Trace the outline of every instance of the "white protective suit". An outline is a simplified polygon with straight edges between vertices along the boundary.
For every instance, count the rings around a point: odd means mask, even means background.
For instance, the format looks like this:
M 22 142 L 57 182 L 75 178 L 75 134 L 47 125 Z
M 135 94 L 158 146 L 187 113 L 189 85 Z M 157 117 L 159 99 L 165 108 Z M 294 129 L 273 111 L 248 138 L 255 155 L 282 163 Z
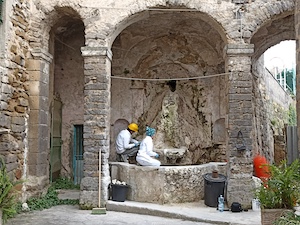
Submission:
M 135 147 L 135 143 L 138 143 L 138 141 L 134 139 L 131 138 L 131 133 L 126 129 L 124 130 L 122 130 L 118 135 L 116 141 L 116 152 L 119 154 L 123 153 L 126 149 L 130 149 L 134 147 Z
M 139 150 L 137 154 L 136 160 L 140 165 L 145 166 L 159 166 L 161 165 L 160 161 L 153 158 L 151 158 L 155 156 L 158 154 L 153 151 L 153 142 L 152 137 L 148 136 L 146 136 L 141 143 Z

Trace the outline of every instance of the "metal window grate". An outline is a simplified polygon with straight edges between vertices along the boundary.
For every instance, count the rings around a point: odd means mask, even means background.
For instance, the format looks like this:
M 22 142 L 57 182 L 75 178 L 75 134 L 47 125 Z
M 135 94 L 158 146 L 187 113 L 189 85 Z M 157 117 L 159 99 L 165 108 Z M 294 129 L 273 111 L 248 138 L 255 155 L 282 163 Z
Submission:
M 74 183 L 79 185 L 83 176 L 83 151 L 84 153 L 83 144 L 83 125 L 74 125 L 73 147 L 73 165 Z

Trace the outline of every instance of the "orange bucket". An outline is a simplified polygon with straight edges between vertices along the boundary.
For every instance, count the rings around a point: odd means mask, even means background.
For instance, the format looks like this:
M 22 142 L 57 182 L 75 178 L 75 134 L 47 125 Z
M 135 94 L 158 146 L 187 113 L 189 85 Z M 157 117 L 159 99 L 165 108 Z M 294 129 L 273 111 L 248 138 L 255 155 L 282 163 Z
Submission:
M 268 178 L 270 177 L 268 163 L 265 157 L 264 156 L 256 155 L 253 160 L 254 168 L 254 172 L 256 177 L 263 178 Z

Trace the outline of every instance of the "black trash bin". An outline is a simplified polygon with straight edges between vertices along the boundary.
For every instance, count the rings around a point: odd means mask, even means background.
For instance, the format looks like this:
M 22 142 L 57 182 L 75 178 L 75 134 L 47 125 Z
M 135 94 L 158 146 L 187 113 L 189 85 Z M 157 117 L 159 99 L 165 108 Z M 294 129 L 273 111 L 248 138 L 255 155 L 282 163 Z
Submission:
M 204 201 L 205 205 L 212 207 L 217 207 L 218 205 L 218 198 L 221 194 L 222 195 L 224 196 L 224 192 L 226 180 L 226 178 L 224 175 L 220 174 L 215 178 L 212 176 L 212 173 L 208 173 L 204 175 Z
M 111 185 L 112 191 L 111 189 L 112 199 L 113 201 L 124 202 L 126 198 L 127 195 L 128 185 L 121 185 L 117 184 L 113 184 Z

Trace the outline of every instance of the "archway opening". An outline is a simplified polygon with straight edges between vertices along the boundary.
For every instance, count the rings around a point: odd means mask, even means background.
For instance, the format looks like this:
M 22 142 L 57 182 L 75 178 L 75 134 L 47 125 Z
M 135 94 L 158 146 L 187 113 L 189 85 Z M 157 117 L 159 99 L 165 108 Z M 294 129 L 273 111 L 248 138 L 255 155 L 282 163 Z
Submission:
M 293 12 L 289 12 L 284 15 L 276 16 L 263 26 L 259 28 L 250 41 L 255 45 L 255 52 L 253 56 L 253 62 L 254 98 L 254 106 L 256 134 L 254 145 L 254 155 L 259 154 L 266 156 L 269 162 L 278 162 L 287 158 L 286 150 L 287 144 L 286 127 L 289 125 L 290 115 L 296 114 L 295 101 L 295 67 L 291 64 L 289 68 L 285 66 L 289 65 L 284 62 L 283 58 L 289 59 L 294 58 L 290 62 L 295 60 L 295 48 L 294 41 L 295 37 L 294 20 Z M 284 45 L 284 43 L 290 43 L 290 47 L 294 45 L 288 54 L 277 48 Z M 287 73 L 290 80 L 288 83 L 292 87 L 288 87 L 286 78 Z
M 85 44 L 84 26 L 83 22 L 75 11 L 69 8 L 58 8 L 57 21 L 52 28 L 50 32 L 50 39 L 49 44 L 50 48 L 50 52 L 53 56 L 53 62 L 50 71 L 51 76 L 50 83 L 50 96 L 49 98 L 51 119 L 50 126 L 51 126 L 50 137 L 51 148 L 50 153 L 50 178 L 52 181 L 61 176 L 71 178 L 79 184 L 83 174 L 83 146 L 84 98 L 83 94 L 84 88 L 84 77 L 83 58 L 81 54 L 81 47 Z
M 111 124 L 120 119 L 138 123 L 141 128 L 137 138 L 141 139 L 144 134 L 145 126 L 149 125 L 157 129 L 157 134 L 154 142 L 156 148 L 163 156 L 166 149 L 179 149 L 184 154 L 180 154 L 181 159 L 175 160 L 181 164 L 200 164 L 212 161 L 224 161 L 226 157 L 226 137 L 225 130 L 226 104 L 225 63 L 223 57 L 223 49 L 226 44 L 217 28 L 207 22 L 210 18 L 200 12 L 156 11 L 150 12 L 148 17 L 143 19 L 128 26 L 117 36 L 112 46 L 113 57 L 112 66 L 111 103 Z M 114 141 L 115 137 L 111 133 L 111 140 Z M 111 152 L 115 151 L 111 147 Z

